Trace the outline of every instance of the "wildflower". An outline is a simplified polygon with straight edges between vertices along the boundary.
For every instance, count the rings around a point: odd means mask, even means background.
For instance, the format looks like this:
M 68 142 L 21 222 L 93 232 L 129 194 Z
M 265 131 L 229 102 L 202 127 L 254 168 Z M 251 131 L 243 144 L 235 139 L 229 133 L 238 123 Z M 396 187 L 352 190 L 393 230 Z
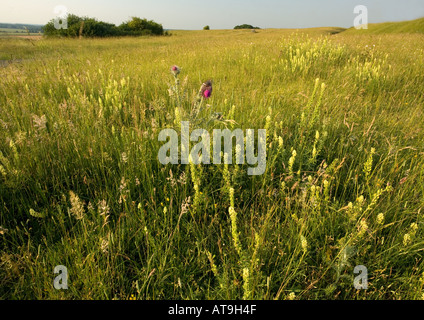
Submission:
M 170 176 L 165 179 L 170 182 L 172 187 L 175 187 L 177 182 L 175 178 L 174 180 L 173 174 L 171 169 L 169 172 L 169 174 Z
M 293 150 L 292 153 L 292 157 L 290 157 L 289 162 L 289 175 L 292 175 L 293 173 L 293 165 L 295 161 L 297 154 L 296 150 Z
M 410 229 L 411 228 L 413 233 L 414 233 L 418 230 L 418 226 L 417 223 L 413 223 L 410 225 Z
M 272 116 L 268 115 L 266 117 L 265 129 L 268 131 L 271 125 L 271 117 Z
M 215 276 L 218 276 L 218 270 L 215 264 L 213 258 L 215 257 L 208 251 L 206 251 L 206 253 L 211 265 L 211 268 Z
M 312 156 L 313 161 L 316 157 L 317 153 L 316 145 L 314 145 L 313 147 Z
M 233 207 L 230 207 L 229 209 L 229 213 L 231 221 L 231 228 L 232 236 L 235 248 L 239 255 L 240 256 L 242 256 L 242 251 L 240 243 L 239 236 L 237 229 L 237 214 Z
M 84 209 L 83 204 L 79 198 L 74 192 L 70 191 L 69 193 L 70 197 L 71 207 L 70 212 L 75 215 L 76 219 L 79 220 L 83 218 L 84 216 Z
M 191 199 L 190 195 L 188 198 L 186 198 L 181 206 L 181 214 L 183 214 L 187 213 L 190 207 Z
M 175 119 L 174 121 L 175 125 L 180 126 L 181 122 L 181 113 L 179 108 L 177 108 L 179 107 L 175 108 Z
M 379 224 L 383 224 L 384 222 L 384 220 L 385 218 L 383 213 L 379 213 L 381 214 L 378 214 L 377 219 L 377 223 Z
M 127 188 L 127 183 L 125 177 L 122 177 L 120 186 L 119 187 L 120 192 L 124 194 L 125 193 L 129 193 L 129 190 Z
M 325 198 L 328 202 L 329 199 L 329 195 L 330 185 L 328 181 L 329 180 L 325 180 L 323 181 L 324 189 Z
M 359 230 L 359 237 L 362 237 L 368 229 L 368 227 L 367 223 L 365 219 L 363 219 L 360 221 Z
M 249 278 L 249 269 L 247 268 L 243 268 L 243 274 L 242 272 L 243 282 L 243 286 L 244 292 L 243 299 L 245 300 L 249 300 L 251 295 L 250 289 Z
M 175 65 L 171 67 L 171 73 L 175 76 L 177 76 L 180 72 L 181 71 L 179 67 Z
M 280 136 L 279 135 L 278 140 L 279 148 L 282 149 L 283 145 L 284 142 L 282 137 Z
M 373 156 L 375 153 L 375 148 L 371 148 L 371 150 L 368 156 L 367 160 L 364 165 L 363 171 L 365 175 L 365 178 L 368 180 L 370 174 L 372 169 L 373 160 Z
M 410 244 L 411 242 L 411 238 L 410 233 L 409 235 L 408 233 L 404 235 L 403 241 L 403 245 L 406 246 Z
M 186 176 L 185 172 L 182 172 L 182 173 L 179 178 L 178 180 L 178 184 L 179 183 L 183 185 L 187 184 L 186 183 Z
M 301 236 L 301 245 L 302 249 L 304 252 L 305 254 L 307 251 L 308 243 L 305 237 L 303 236 Z
M 109 245 L 109 241 L 107 239 L 103 239 L 102 237 L 101 241 L 100 248 L 103 253 L 107 253 L 108 251 Z
M 201 88 L 200 90 L 202 97 L 207 98 L 209 98 L 211 96 L 212 92 L 212 82 L 213 81 L 209 80 L 204 83 L 203 83 Z
M 203 95 L 205 98 L 209 98 L 211 95 L 211 91 L 207 89 L 207 91 L 206 89 L 203 93 Z
M 108 215 L 108 214 L 110 210 L 109 206 L 107 204 L 106 200 L 100 200 L 98 204 L 98 209 L 99 215 L 104 215 L 104 216 Z
M 230 200 L 231 207 L 234 207 L 234 188 L 230 188 L 229 190 Z
M 287 297 L 288 300 L 295 300 L 296 296 L 294 292 L 291 292 Z
M 40 117 L 36 116 L 38 115 L 33 115 L 33 122 L 35 127 L 40 131 L 46 129 L 47 120 L 45 115 L 43 115 Z

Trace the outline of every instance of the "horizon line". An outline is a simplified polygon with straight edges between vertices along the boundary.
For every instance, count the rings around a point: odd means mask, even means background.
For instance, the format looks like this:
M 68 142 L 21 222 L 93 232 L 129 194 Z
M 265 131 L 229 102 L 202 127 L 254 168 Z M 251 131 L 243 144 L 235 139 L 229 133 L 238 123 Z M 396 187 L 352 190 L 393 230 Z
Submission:
M 349 29 L 355 26 L 351 25 L 353 26 L 348 27 L 334 26 L 319 26 L 297 27 L 258 27 L 262 30 L 271 29 L 303 29 L 326 28 L 336 28 Z M 38 26 L 36 27 L 44 26 L 49 22 L 42 24 L 27 23 L 19 22 L 1 22 L 0 20 L 0 24 L 20 25 L 31 26 Z M 405 20 L 394 20 L 378 22 L 371 22 L 367 24 L 393 23 L 400 22 L 413 21 L 417 20 L 424 19 L 424 16 L 415 19 Z M 184 29 L 176 28 L 178 29 L 170 28 L 164 28 L 165 31 L 193 31 L 202 30 L 203 26 L 198 29 Z M 234 30 L 234 28 L 212 28 L 209 30 Z M 164 26 L 160 22 L 156 22 L 158 23 Z M 93 19 L 98 19 L 97 17 Z M 115 25 L 115 23 L 111 23 Z M 101 21 L 103 20 L 98 20 Z

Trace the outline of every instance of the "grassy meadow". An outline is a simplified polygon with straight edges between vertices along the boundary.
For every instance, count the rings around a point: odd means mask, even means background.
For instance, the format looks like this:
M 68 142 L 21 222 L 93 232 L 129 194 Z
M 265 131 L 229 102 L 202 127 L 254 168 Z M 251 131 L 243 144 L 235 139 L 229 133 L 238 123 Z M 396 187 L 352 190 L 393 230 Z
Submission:
M 173 31 L 171 36 L 112 39 L 0 39 L 0 223 L 0 299 L 409 299 L 424 299 L 423 235 L 424 231 L 424 35 L 345 31 L 337 27 L 299 30 L 241 30 Z M 191 129 L 267 129 L 267 167 L 263 176 L 247 176 L 247 165 L 162 165 L 158 160 L 159 132 L 166 127 L 180 131 L 180 121 L 191 121 Z M 65 265 L 69 271 L 68 290 L 56 290 L 53 286 L 56 265 Z M 356 265 L 368 268 L 368 290 L 356 290 L 353 285 Z M 213 80 L 213 96 L 196 104 L 196 96 L 203 81 Z M 176 79 L 169 69 L 175 64 L 182 70 Z

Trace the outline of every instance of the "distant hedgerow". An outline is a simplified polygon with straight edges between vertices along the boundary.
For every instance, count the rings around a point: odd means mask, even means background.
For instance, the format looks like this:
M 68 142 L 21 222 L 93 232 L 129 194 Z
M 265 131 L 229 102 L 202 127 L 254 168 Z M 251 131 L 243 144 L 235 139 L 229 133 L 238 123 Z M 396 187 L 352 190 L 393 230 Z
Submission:
M 238 25 L 233 28 L 236 29 L 261 29 L 258 27 L 253 27 L 252 25 L 246 24 L 241 24 L 243 25 Z
M 102 37 L 125 36 L 161 35 L 165 34 L 164 30 L 162 25 L 157 23 L 152 20 L 143 19 L 136 17 L 132 17 L 130 21 L 125 22 L 118 26 L 92 18 L 84 17 L 80 17 L 70 13 L 67 17 L 67 29 L 55 29 L 54 20 L 52 20 L 43 27 L 44 35 L 49 36 L 76 37 Z

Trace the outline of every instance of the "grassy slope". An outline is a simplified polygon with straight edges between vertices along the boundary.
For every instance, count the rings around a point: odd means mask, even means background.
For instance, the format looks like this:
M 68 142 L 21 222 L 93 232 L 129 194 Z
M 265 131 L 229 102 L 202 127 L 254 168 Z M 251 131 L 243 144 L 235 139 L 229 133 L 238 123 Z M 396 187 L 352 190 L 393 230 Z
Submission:
M 19 59 L 0 69 L 0 224 L 1 228 L 0 257 L 0 298 L 127 299 L 133 294 L 141 299 L 257 298 L 261 299 L 288 298 L 293 291 L 299 299 L 417 299 L 423 295 L 422 275 L 424 180 L 423 118 L 424 48 L 421 35 L 354 35 L 343 33 L 323 39 L 321 30 L 299 30 L 261 30 L 257 33 L 237 30 L 175 32 L 173 37 L 133 39 L 40 40 L 0 39 L 1 57 Z M 177 109 L 184 119 L 189 119 L 193 99 L 201 83 L 208 78 L 214 79 L 213 95 L 201 116 L 207 116 L 210 109 L 236 121 L 239 128 L 268 128 L 267 170 L 263 176 L 247 177 L 246 166 L 161 166 L 157 160 L 159 130 L 176 126 Z M 69 291 L 57 291 L 52 287 L 53 267 L 65 264 L 70 272 Z M 368 291 L 355 291 L 352 286 L 354 265 L 367 265 L 370 275 Z M 181 102 L 167 90 L 175 83 L 168 70 L 173 63 L 181 66 Z M 190 196 L 190 211 L 181 210 Z M 229 216 L 229 206 L 234 206 L 237 217 Z M 234 188 L 234 200 L 229 187 Z
M 362 32 L 372 34 L 379 34 L 402 33 L 424 33 L 424 17 L 416 20 L 397 22 L 391 22 L 372 24 L 368 24 L 368 29 L 362 30 L 357 30 L 353 27 L 345 31 L 347 33 L 353 33 Z

